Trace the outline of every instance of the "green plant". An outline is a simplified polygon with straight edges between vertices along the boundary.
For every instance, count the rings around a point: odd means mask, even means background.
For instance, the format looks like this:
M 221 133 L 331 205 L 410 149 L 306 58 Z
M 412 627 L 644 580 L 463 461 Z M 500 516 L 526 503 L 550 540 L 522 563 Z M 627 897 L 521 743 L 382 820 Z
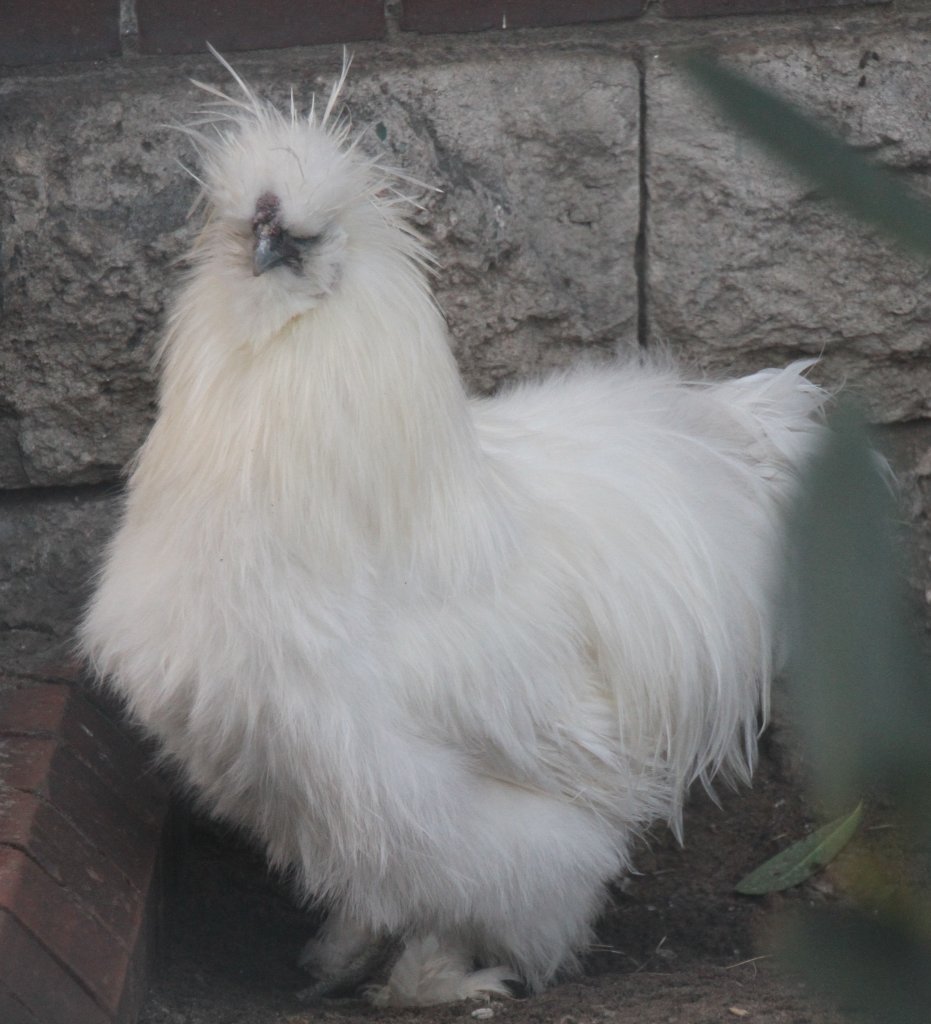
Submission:
M 865 793 L 880 792 L 891 803 L 902 834 L 912 837 L 917 852 L 910 858 L 891 845 L 883 856 L 855 858 L 851 903 L 838 909 L 803 912 L 784 922 L 781 940 L 782 958 L 847 1009 L 883 1024 L 926 1024 L 931 1017 L 931 901 L 927 892 L 931 870 L 931 687 L 916 641 L 905 626 L 908 617 L 894 531 L 894 495 L 887 475 L 872 449 L 863 419 L 843 403 L 833 418 L 828 442 L 811 464 L 790 527 L 790 686 L 818 800 L 836 812 L 855 805 Z M 740 128 L 817 185 L 830 199 L 923 258 L 931 257 L 931 207 L 911 193 L 888 171 L 867 161 L 785 101 L 706 57 L 691 57 L 686 66 Z

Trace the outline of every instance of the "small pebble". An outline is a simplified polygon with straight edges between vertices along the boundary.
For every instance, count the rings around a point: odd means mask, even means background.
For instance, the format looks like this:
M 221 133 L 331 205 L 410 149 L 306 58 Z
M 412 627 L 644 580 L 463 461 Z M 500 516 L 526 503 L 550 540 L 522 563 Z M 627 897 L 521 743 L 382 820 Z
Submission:
M 736 1017 L 745 1017 L 749 1016 L 749 1011 L 743 1008 L 735 1006 L 733 1006 L 728 1009 L 730 1014 Z
M 471 1012 L 471 1016 L 476 1019 L 489 1019 L 494 1017 L 494 1010 L 490 1007 L 487 1006 L 478 1008 Z

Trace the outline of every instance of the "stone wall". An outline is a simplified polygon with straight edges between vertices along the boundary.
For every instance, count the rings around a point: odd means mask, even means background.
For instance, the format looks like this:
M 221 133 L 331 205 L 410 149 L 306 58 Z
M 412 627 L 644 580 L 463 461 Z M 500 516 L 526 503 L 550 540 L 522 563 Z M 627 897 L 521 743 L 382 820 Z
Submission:
M 639 20 L 453 35 L 420 35 L 390 16 L 382 40 L 357 43 L 346 99 L 368 147 L 439 191 L 424 191 L 417 219 L 441 262 L 436 284 L 465 376 L 481 392 L 522 375 L 621 348 L 665 345 L 699 369 L 729 373 L 821 354 L 820 381 L 857 389 L 885 431 L 904 479 L 907 510 L 924 527 L 930 461 L 931 347 L 926 338 L 931 307 L 927 269 L 840 216 L 829 203 L 758 151 L 713 111 L 677 68 L 677 54 L 699 43 L 794 99 L 926 193 L 931 162 L 931 14 L 923 0 L 767 16 L 676 20 L 646 8 Z M 57 657 L 65 648 L 102 546 L 118 514 L 121 470 L 146 433 L 155 409 L 152 356 L 163 310 L 196 225 L 187 218 L 197 187 L 178 165 L 191 157 L 183 135 L 165 125 L 186 120 L 202 101 L 189 77 L 226 85 L 224 69 L 204 55 L 144 54 L 130 45 L 106 60 L 10 67 L 0 80 L 0 659 L 18 668 Z M 329 45 L 237 54 L 234 64 L 259 91 L 304 102 L 339 69 L 340 47 Z M 926 589 L 927 560 L 917 553 L 912 576 Z

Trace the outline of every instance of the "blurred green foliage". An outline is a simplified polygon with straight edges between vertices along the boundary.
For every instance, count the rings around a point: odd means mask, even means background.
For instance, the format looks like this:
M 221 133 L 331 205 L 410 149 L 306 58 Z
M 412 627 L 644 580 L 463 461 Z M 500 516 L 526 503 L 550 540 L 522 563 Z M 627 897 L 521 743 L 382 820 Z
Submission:
M 719 106 L 745 135 L 755 140 L 853 215 L 880 230 L 893 240 L 924 257 L 931 257 L 931 207 L 911 192 L 893 172 L 867 160 L 784 99 L 752 82 L 744 76 L 703 55 L 691 55 L 685 62 L 689 72 L 713 97 Z
M 784 922 L 781 943 L 784 959 L 853 1015 L 884 1024 L 927 1024 L 931 1019 L 931 750 L 931 688 L 916 638 L 908 631 L 905 589 L 895 537 L 895 491 L 880 459 L 873 453 L 862 417 L 842 402 L 833 416 L 825 444 L 809 466 L 790 525 L 787 579 L 790 655 L 788 678 L 817 797 L 831 810 L 848 808 L 866 793 L 880 793 L 890 804 L 897 829 L 883 856 L 861 856 L 850 879 L 851 899 L 843 908 L 812 910 Z M 922 258 L 931 257 L 931 207 L 906 189 L 894 174 L 868 161 L 782 99 L 706 57 L 693 56 L 686 67 L 741 129 L 816 185 L 830 199 Z

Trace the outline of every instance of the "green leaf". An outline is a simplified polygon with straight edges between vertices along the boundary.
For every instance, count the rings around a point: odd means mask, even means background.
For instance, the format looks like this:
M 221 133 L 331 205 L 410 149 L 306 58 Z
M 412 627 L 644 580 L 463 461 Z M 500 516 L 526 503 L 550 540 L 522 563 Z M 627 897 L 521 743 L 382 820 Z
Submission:
M 888 170 L 867 160 L 785 100 L 753 83 L 742 75 L 705 56 L 693 55 L 685 61 L 688 71 L 712 96 L 724 112 L 749 136 L 763 145 L 853 214 L 925 257 L 931 256 L 931 207 L 915 196 Z
M 853 812 L 820 828 L 804 839 L 795 843 L 763 864 L 741 880 L 736 887 L 736 891 L 745 895 L 761 895 L 786 889 L 801 883 L 836 857 L 852 838 L 862 819 L 862 804 L 858 804 Z
M 855 802 L 871 786 L 879 784 L 900 793 L 905 779 L 919 800 L 931 773 L 931 692 L 914 638 L 910 634 L 898 554 L 892 526 L 894 503 L 888 480 L 884 479 L 861 418 L 842 404 L 833 419 L 823 447 L 810 462 L 789 525 L 790 560 L 786 574 L 787 638 L 789 642 L 788 683 L 819 796 L 836 813 Z

